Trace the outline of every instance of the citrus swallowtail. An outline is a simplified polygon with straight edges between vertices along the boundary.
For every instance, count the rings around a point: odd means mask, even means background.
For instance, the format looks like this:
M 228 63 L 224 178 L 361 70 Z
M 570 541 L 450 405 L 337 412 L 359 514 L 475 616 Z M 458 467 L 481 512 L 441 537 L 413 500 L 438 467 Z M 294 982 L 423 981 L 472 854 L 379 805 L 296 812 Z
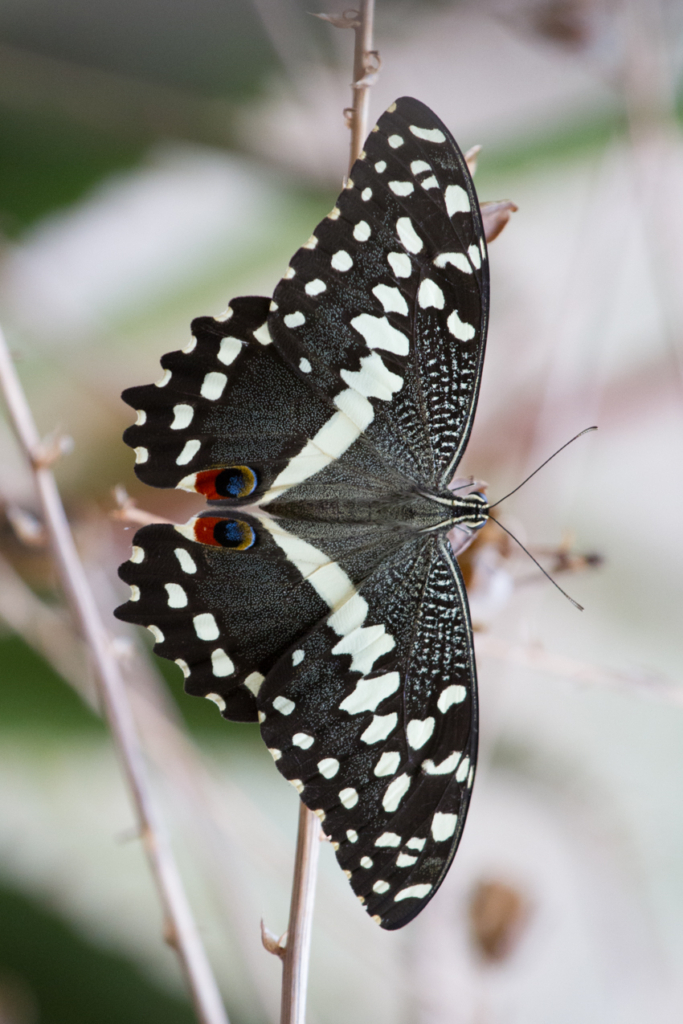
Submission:
M 210 508 L 184 525 L 148 525 L 136 533 L 132 556 L 119 570 L 132 594 L 116 615 L 152 630 L 158 653 L 181 666 L 189 693 L 212 698 L 228 720 L 257 721 L 278 768 L 317 814 L 353 889 L 371 916 L 386 929 L 400 928 L 420 912 L 442 882 L 458 845 L 469 803 L 476 758 L 477 700 L 472 636 L 464 584 L 446 534 L 456 525 L 470 531 L 484 524 L 488 507 L 483 496 L 448 490 L 470 434 L 483 364 L 488 308 L 487 256 L 478 201 L 464 158 L 444 124 L 421 102 L 403 97 L 382 114 L 333 209 L 296 254 L 271 299 L 234 298 L 224 316 L 195 319 L 189 345 L 162 358 L 163 376 L 155 385 L 128 389 L 123 397 L 138 413 L 124 440 L 136 451 L 137 475 L 152 486 L 180 488 L 205 495 Z

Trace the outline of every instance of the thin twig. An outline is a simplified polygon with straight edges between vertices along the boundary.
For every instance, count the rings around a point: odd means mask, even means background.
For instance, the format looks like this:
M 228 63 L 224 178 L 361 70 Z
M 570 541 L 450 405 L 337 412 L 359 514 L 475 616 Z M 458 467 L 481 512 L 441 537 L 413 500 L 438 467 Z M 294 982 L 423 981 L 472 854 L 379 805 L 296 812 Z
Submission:
M 320 833 L 320 824 L 317 817 L 301 802 L 288 932 L 283 962 L 281 1010 L 281 1024 L 305 1024 L 306 997 Z M 358 16 L 351 23 L 344 16 L 340 19 L 326 18 L 339 27 L 353 27 L 355 34 L 353 88 L 353 103 L 350 120 L 351 140 L 349 170 L 360 154 L 367 132 L 369 101 L 369 93 L 374 69 L 369 62 L 372 56 L 377 57 L 373 45 L 374 0 L 362 0 Z
M 377 55 L 373 48 L 374 0 L 361 0 L 359 16 L 353 25 L 355 33 L 354 60 L 352 92 L 352 104 L 350 120 L 351 139 L 349 169 L 358 158 L 367 134 L 370 91 L 378 66 Z M 373 55 L 375 59 L 375 67 L 368 62 Z
M 317 817 L 301 802 L 300 807 L 296 854 L 289 922 L 284 958 L 281 1015 L 281 1024 L 305 1024 L 306 997 L 312 928 L 312 923 L 315 888 L 320 841 L 320 824 Z
M 61 581 L 93 660 L 100 697 L 130 791 L 137 817 L 140 832 L 165 915 L 165 936 L 176 951 L 186 976 L 198 1018 L 204 1024 L 229 1024 L 219 991 L 193 918 L 171 848 L 154 806 L 146 769 L 124 683 L 115 660 L 110 653 L 109 638 L 78 555 L 52 471 L 37 456 L 41 449 L 40 437 L 3 335 L 0 330 L 0 383 L 15 432 L 32 468 L 54 557 Z

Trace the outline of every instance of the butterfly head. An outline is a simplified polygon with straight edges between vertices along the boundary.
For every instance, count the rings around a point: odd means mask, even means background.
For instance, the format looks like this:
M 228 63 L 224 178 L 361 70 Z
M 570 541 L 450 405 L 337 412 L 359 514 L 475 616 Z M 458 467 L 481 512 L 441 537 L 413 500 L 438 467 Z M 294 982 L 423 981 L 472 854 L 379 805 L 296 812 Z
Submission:
M 463 525 L 472 530 L 479 530 L 487 523 L 489 505 L 487 497 L 481 492 L 473 492 L 468 494 L 452 498 L 452 518 L 453 524 Z

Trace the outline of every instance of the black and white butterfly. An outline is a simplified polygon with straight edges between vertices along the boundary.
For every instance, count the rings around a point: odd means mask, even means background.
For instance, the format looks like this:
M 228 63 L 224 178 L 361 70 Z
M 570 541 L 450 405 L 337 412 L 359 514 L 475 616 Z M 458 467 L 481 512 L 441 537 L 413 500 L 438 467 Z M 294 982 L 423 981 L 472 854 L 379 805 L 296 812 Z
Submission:
M 280 771 L 319 816 L 353 889 L 373 919 L 389 930 L 401 927 L 418 914 L 444 879 L 461 836 L 471 792 L 477 750 L 477 697 L 472 635 L 464 583 L 446 533 L 455 526 L 472 531 L 485 523 L 488 506 L 483 495 L 448 490 L 471 430 L 484 358 L 488 303 L 487 255 L 478 201 L 464 158 L 445 126 L 421 102 L 403 97 L 381 115 L 335 206 L 292 260 L 272 298 L 236 298 L 222 317 L 195 319 L 189 345 L 162 358 L 164 376 L 154 385 L 128 389 L 123 399 L 139 412 L 124 439 L 136 451 L 138 477 L 151 485 L 200 492 L 210 508 L 183 526 L 151 525 L 140 530 L 120 575 L 131 587 L 131 600 L 116 611 L 119 618 L 146 626 L 156 638 L 156 652 L 181 666 L 189 693 L 211 698 L 229 720 L 261 722 L 262 735 Z

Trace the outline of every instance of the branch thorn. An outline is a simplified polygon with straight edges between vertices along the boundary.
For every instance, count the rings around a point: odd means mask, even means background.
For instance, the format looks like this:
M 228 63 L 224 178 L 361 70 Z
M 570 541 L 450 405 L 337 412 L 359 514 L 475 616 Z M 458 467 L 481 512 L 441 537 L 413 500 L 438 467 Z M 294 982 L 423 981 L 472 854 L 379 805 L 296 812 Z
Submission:
M 288 931 L 285 931 L 279 938 L 267 928 L 262 918 L 260 923 L 262 944 L 265 949 L 270 953 L 283 959 L 285 955 L 288 935 Z

